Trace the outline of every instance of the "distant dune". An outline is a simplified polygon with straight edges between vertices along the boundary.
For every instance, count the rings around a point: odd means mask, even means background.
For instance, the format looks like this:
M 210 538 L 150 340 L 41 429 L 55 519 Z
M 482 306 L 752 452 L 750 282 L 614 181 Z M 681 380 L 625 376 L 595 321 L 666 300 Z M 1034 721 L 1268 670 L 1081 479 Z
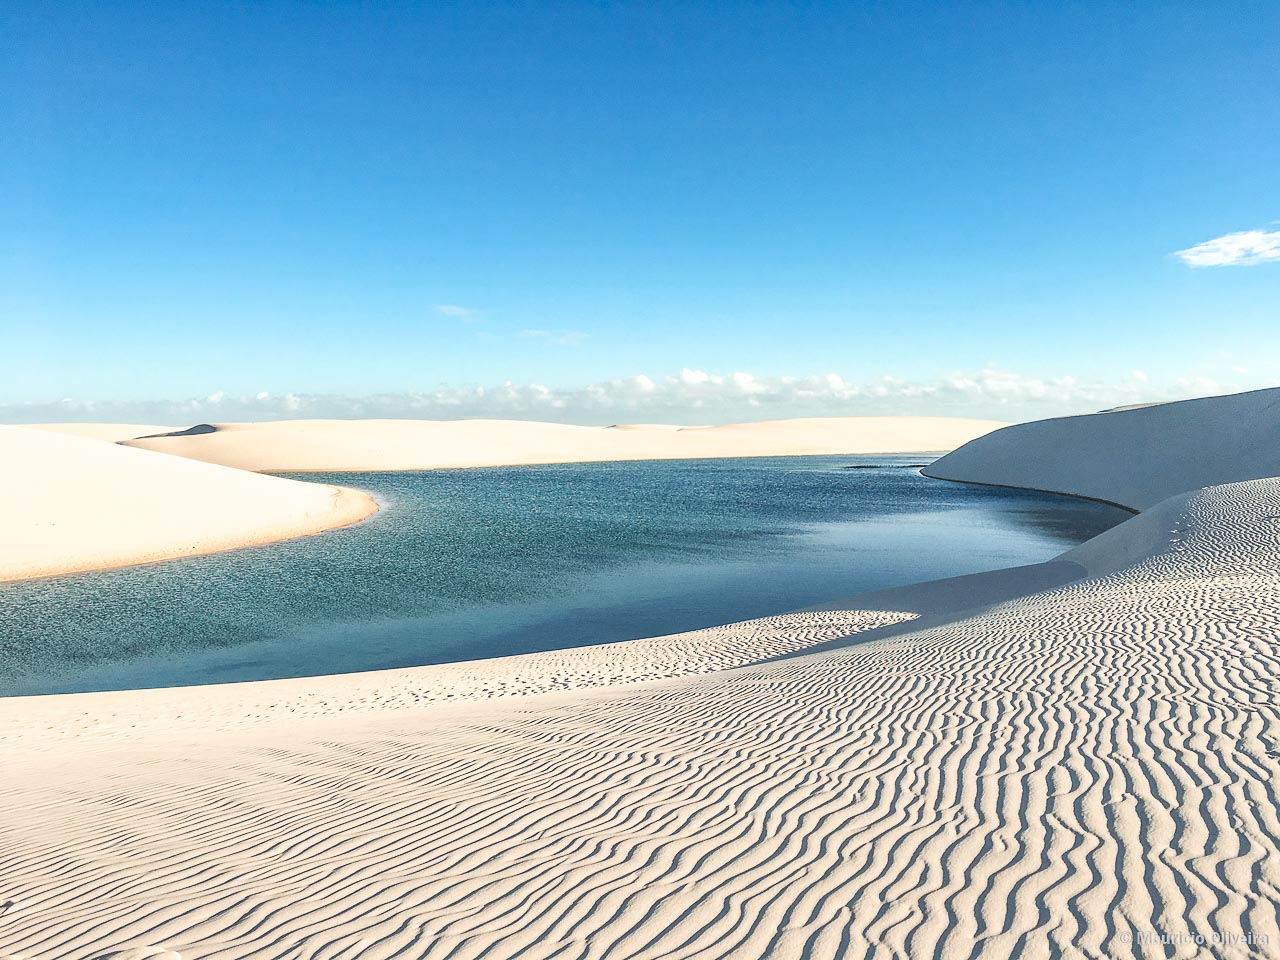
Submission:
M 355 522 L 377 509 L 368 495 L 343 488 L 268 477 L 53 431 L 0 426 L 0 444 L 6 467 L 0 471 L 0 581 L 183 557 L 289 538 Z
M 202 424 L 186 430 L 126 441 L 131 446 L 261 472 L 346 471 L 398 470 L 596 461 L 946 451 L 1004 425 L 997 421 L 938 417 L 851 417 L 786 420 L 717 426 L 627 425 L 600 427 L 504 420 L 427 421 L 415 420 L 301 420 L 254 423 Z
M 118 442 L 143 436 L 172 431 L 179 428 L 170 426 L 137 424 L 107 423 L 45 423 L 29 425 L 29 428 L 112 442 Z

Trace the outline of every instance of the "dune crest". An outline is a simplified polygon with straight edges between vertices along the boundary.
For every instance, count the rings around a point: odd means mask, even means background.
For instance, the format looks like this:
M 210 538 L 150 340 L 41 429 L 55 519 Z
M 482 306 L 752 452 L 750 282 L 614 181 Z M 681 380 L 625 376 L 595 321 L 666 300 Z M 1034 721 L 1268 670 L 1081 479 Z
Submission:
M 823 418 L 693 427 L 653 424 L 617 424 L 607 427 L 501 420 L 428 421 L 424 420 L 299 420 L 256 423 L 201 424 L 191 428 L 126 441 L 127 445 L 259 472 L 374 471 L 632 460 L 947 451 L 1004 425 L 997 421 L 958 418 L 904 417 Z
M 1280 387 L 1232 395 L 1113 409 L 1091 415 L 1044 420 L 1008 426 L 974 439 L 923 470 L 926 475 L 944 479 L 1021 487 L 1084 496 L 1142 510 L 1170 496 L 1213 484 L 1280 476 Z
M 148 424 L 94 423 L 44 423 L 25 425 L 30 429 L 34 429 L 115 443 L 149 435 L 164 433 L 176 429 L 172 427 Z

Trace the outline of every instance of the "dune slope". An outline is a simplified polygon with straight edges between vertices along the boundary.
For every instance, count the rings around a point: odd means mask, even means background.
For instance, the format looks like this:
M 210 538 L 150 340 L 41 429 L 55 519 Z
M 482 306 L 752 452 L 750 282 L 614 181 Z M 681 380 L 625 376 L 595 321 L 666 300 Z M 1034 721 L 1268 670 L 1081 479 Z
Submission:
M 115 443 L 140 437 L 180 429 L 176 427 L 148 424 L 114 423 L 43 423 L 29 425 L 29 428 L 106 441 Z
M 924 469 L 927 475 L 945 479 L 1008 485 L 1087 496 L 1140 510 L 1172 495 L 1212 484 L 1280 476 L 1280 387 L 1246 393 L 1108 411 L 1096 414 L 1016 424 L 975 439 Z
M 377 506 L 366 494 L 342 488 L 267 477 L 62 433 L 15 427 L 0 427 L 0 446 L 5 452 L 5 469 L 0 472 L 0 581 L 160 560 L 280 540 L 353 523 L 372 513 Z
M 601 427 L 500 420 L 429 421 L 419 420 L 308 420 L 231 424 L 203 424 L 166 435 L 129 440 L 127 445 L 261 472 L 393 470 L 626 460 L 946 451 L 1003 425 L 996 421 L 929 417 L 854 417 L 774 421 L 706 427 L 639 425 Z

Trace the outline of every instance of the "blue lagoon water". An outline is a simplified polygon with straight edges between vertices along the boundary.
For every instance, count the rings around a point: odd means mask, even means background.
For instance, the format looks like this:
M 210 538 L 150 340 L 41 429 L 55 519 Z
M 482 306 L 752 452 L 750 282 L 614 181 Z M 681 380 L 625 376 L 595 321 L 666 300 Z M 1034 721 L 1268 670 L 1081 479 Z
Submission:
M 658 635 L 793 610 L 891 586 L 1045 560 L 1128 517 L 1117 508 L 1060 497 L 924 479 L 914 467 L 919 458 L 880 456 L 584 464 L 403 473 L 305 475 L 306 479 L 367 489 L 384 505 L 381 512 L 361 525 L 274 545 L 139 567 L 0 585 L 0 696 L 236 681 L 345 672 L 478 658 Z

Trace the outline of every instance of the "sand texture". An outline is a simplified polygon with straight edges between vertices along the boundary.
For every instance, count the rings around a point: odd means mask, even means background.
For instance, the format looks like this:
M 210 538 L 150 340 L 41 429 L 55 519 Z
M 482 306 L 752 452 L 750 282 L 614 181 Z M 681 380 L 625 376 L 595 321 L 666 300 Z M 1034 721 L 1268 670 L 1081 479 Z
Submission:
M 801 455 L 948 451 L 1003 425 L 998 421 L 932 417 L 854 417 L 774 421 L 706 427 L 655 425 L 587 426 L 502 420 L 429 421 L 415 420 L 303 420 L 257 423 L 201 424 L 173 435 L 130 440 L 128 445 L 255 471 L 272 472 L 396 470 L 600 461 Z
M 1158 499 L 1135 477 L 1125 482 L 1152 508 L 1051 563 L 873 594 L 836 607 L 633 643 L 383 673 L 201 688 L 0 700 L 0 905 L 0 953 L 42 960 L 268 958 L 990 957 L 1274 957 L 1280 944 L 1280 479 L 1222 483 L 1240 465 L 1223 456 L 1217 485 Z
M 285 539 L 357 522 L 377 509 L 374 501 L 364 493 L 339 487 L 268 477 L 62 433 L 15 427 L 0 427 L 0 446 L 5 452 L 5 467 L 0 472 L 0 581 L 169 559 Z

